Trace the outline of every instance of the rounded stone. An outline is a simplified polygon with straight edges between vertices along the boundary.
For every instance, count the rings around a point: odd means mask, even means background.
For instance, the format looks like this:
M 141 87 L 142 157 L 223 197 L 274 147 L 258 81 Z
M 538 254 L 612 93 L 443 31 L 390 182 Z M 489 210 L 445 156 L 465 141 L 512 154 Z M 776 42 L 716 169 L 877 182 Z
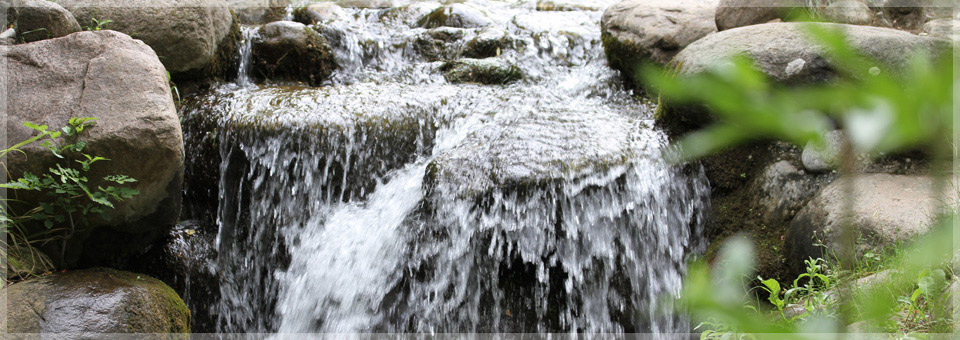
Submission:
M 52 274 L 14 284 L 4 288 L 2 292 L 7 299 L 7 307 L 0 321 L 0 328 L 11 333 L 69 333 L 79 337 L 95 337 L 110 333 L 190 333 L 191 315 L 183 301 L 170 287 L 160 281 L 145 275 L 105 268 L 94 268 Z
M 35 131 L 24 126 L 24 121 L 59 129 L 72 117 L 92 117 L 97 119 L 94 126 L 84 130 L 80 138 L 87 143 L 83 153 L 110 159 L 94 164 L 86 175 L 91 188 L 109 185 L 100 180 L 105 176 L 121 174 L 138 180 L 125 186 L 139 191 L 138 195 L 115 204 L 115 208 L 106 210 L 109 221 L 91 215 L 89 226 L 80 225 L 68 243 L 64 258 L 68 265 L 81 262 L 87 265 L 113 264 L 132 252 L 140 252 L 153 240 L 165 233 L 178 221 L 181 207 L 181 187 L 184 164 L 184 152 L 181 128 L 165 70 L 154 51 L 142 42 L 115 31 L 81 32 L 64 37 L 11 46 L 0 53 L 7 66 L 7 140 L 19 142 L 31 138 Z M 43 174 L 61 161 L 41 145 L 32 144 L 22 148 L 23 153 L 8 154 L 6 165 L 11 178 L 21 178 L 24 173 Z M 35 206 L 43 197 L 21 193 L 20 199 Z M 61 256 L 50 256 L 59 261 Z
M 174 74 L 201 69 L 208 64 L 214 62 L 221 44 L 235 43 L 227 39 L 235 27 L 233 23 L 233 16 L 225 0 L 59 0 L 58 2 L 72 12 L 81 26 L 96 26 L 94 19 L 100 22 L 111 21 L 100 28 L 122 32 L 142 41 L 154 50 L 167 70 Z
M 301 23 L 289 21 L 280 21 L 267 24 L 261 27 L 252 42 L 253 63 L 252 68 L 252 76 L 256 78 L 303 81 L 313 85 L 318 85 L 329 77 L 336 65 L 331 49 L 325 38 L 312 29 Z
M 31 0 L 23 3 L 19 10 L 17 21 L 16 30 L 19 34 L 22 41 L 27 42 L 31 42 L 40 40 L 60 37 L 80 31 L 81 27 L 71 13 L 59 5 L 53 2 L 45 0 Z

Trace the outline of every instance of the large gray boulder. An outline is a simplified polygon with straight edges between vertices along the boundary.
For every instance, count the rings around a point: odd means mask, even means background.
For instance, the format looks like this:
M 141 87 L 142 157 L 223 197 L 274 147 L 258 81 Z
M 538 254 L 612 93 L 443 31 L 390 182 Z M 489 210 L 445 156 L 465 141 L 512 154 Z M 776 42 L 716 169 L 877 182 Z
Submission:
M 31 0 L 25 2 L 19 10 L 17 21 L 16 30 L 19 34 L 21 40 L 25 42 L 31 42 L 39 40 L 60 37 L 80 31 L 81 27 L 71 13 L 59 5 L 53 2 L 45 0 Z
M 109 333 L 189 333 L 191 316 L 182 299 L 166 284 L 149 276 L 104 268 L 94 268 L 52 274 L 14 284 L 4 288 L 1 293 L 6 297 L 4 312 L 0 317 L 0 330 L 11 333 L 68 333 L 77 338 L 97 338 Z
M 825 82 L 836 78 L 838 74 L 819 46 L 802 29 L 803 25 L 820 25 L 826 28 L 842 29 L 852 47 L 877 62 L 879 67 L 895 72 L 905 69 L 915 52 L 937 54 L 949 50 L 949 44 L 944 40 L 924 37 L 893 29 L 865 26 L 828 23 L 769 23 L 736 28 L 709 35 L 697 41 L 678 53 L 674 60 L 681 75 L 701 73 L 721 65 L 737 55 L 745 55 L 753 59 L 760 70 L 777 82 L 786 85 L 795 85 Z M 701 110 L 686 108 L 674 108 L 664 105 L 656 112 L 657 123 L 665 128 L 672 134 L 678 134 L 701 126 L 711 120 L 710 116 Z
M 606 8 L 601 20 L 602 40 L 607 59 L 612 67 L 621 71 L 628 77 L 633 77 L 635 69 L 643 62 L 667 63 L 683 48 L 708 34 L 716 31 L 714 16 L 716 1 L 686 0 L 627 0 Z
M 805 0 L 720 0 L 717 6 L 715 16 L 716 26 L 719 31 L 740 27 L 765 23 L 785 18 L 791 13 L 796 10 L 805 8 Z
M 110 221 L 92 220 L 90 227 L 78 230 L 67 244 L 65 260 L 70 264 L 81 262 L 89 264 L 110 263 L 123 258 L 127 253 L 142 251 L 147 243 L 164 234 L 179 219 L 184 152 L 181 129 L 164 68 L 149 46 L 122 33 L 110 31 L 76 33 L 65 37 L 5 47 L 0 52 L 6 66 L 6 140 L 13 142 L 24 141 L 35 132 L 23 126 L 23 122 L 42 124 L 55 128 L 65 126 L 70 117 L 98 117 L 97 125 L 84 131 L 82 137 L 87 143 L 84 153 L 109 158 L 109 162 L 94 164 L 87 177 L 91 179 L 90 186 L 94 188 L 101 183 L 97 180 L 106 175 L 125 174 L 138 181 L 127 185 L 141 192 L 137 196 L 123 201 L 109 211 Z M 43 174 L 59 160 L 38 144 L 23 148 L 25 154 L 15 153 L 8 155 L 6 165 L 12 178 L 20 178 L 25 172 Z
M 99 21 L 112 20 L 105 28 L 122 32 L 142 41 L 154 50 L 167 70 L 177 76 L 214 76 L 226 72 L 233 54 L 220 50 L 227 49 L 231 50 L 239 37 L 239 28 L 234 23 L 233 17 L 225 0 L 60 0 L 59 3 L 71 11 L 82 26 L 92 26 L 94 18 Z
M 304 81 L 312 85 L 318 85 L 329 77 L 336 65 L 332 51 L 325 38 L 309 27 L 301 23 L 289 21 L 279 21 L 267 24 L 261 27 L 252 42 L 253 61 L 252 68 L 254 78 L 280 79 Z
M 829 22 L 852 24 L 870 24 L 876 21 L 872 9 L 862 0 L 837 0 L 831 1 L 824 7 L 810 7 L 811 2 L 803 0 L 720 0 L 715 17 L 718 30 L 722 31 L 734 28 L 771 22 L 801 19 L 805 17 L 812 17 Z
M 857 241 L 856 250 L 859 255 L 869 251 L 879 252 L 899 242 L 910 240 L 927 232 L 937 216 L 945 211 L 943 207 L 949 207 L 957 201 L 957 190 L 946 182 L 939 182 L 933 177 L 881 174 L 861 174 L 853 178 L 852 191 L 849 196 L 852 200 L 852 211 L 849 219 Z M 844 207 L 847 198 L 844 179 L 838 179 L 826 187 L 798 213 L 792 222 L 786 241 L 788 258 L 798 262 L 809 257 L 820 258 L 825 250 L 837 255 L 842 244 L 841 236 L 843 225 Z

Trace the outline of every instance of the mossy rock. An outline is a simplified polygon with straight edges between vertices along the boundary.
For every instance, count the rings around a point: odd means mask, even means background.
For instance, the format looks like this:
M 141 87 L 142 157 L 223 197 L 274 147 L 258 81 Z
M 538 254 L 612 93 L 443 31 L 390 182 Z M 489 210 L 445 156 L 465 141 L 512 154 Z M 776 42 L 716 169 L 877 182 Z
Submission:
M 455 3 L 448 5 L 442 6 L 434 10 L 427 15 L 418 20 L 418 26 L 425 28 L 450 27 L 465 28 L 476 28 L 489 26 L 495 23 L 488 16 L 485 10 L 467 4 Z
M 473 58 L 482 58 L 497 57 L 506 50 L 514 48 L 523 42 L 522 40 L 513 38 L 504 30 L 497 28 L 487 28 L 477 33 L 477 35 L 465 43 L 463 47 L 460 55 L 464 57 Z
M 252 43 L 253 58 L 252 63 L 252 76 L 259 79 L 284 80 L 302 81 L 312 85 L 318 85 L 329 77 L 337 66 L 332 51 L 326 39 L 312 29 L 300 23 L 289 21 L 279 21 L 265 25 L 259 29 L 258 35 L 254 39 Z
M 245 145 L 254 145 L 262 140 L 283 139 L 282 148 L 304 148 L 306 153 L 323 155 L 325 162 L 315 166 L 331 168 L 327 178 L 332 181 L 326 189 L 338 196 L 342 193 L 347 197 L 372 192 L 379 177 L 410 162 L 430 149 L 437 129 L 448 120 L 432 107 L 460 94 L 461 89 L 451 85 L 417 85 L 363 83 L 354 85 L 317 87 L 295 86 L 263 87 L 244 92 L 214 90 L 186 99 L 184 106 L 185 145 L 194 146 L 197 156 L 189 155 L 186 163 L 185 202 L 188 210 L 187 217 L 200 218 L 208 211 L 216 211 L 219 193 L 221 153 Z M 237 150 L 231 157 L 246 157 Z M 230 159 L 231 163 L 242 164 L 240 160 Z
M 68 333 L 89 335 L 109 333 L 190 333 L 191 315 L 183 301 L 172 288 L 160 281 L 145 275 L 105 268 L 94 268 L 52 274 L 14 284 L 3 289 L 2 293 L 7 297 L 8 308 L 0 321 L 0 327 L 10 333 Z
M 447 81 L 453 83 L 477 83 L 490 85 L 501 84 L 506 84 L 515 81 L 520 80 L 523 76 L 521 69 L 502 60 L 493 58 L 480 59 L 465 58 L 454 61 L 451 61 L 444 64 L 439 69 L 444 72 L 444 76 Z
M 29 245 L 12 243 L 4 250 L 7 257 L 6 262 L 0 263 L 0 268 L 6 266 L 6 279 L 27 278 L 43 274 L 55 270 L 51 260 L 46 254 L 35 248 Z

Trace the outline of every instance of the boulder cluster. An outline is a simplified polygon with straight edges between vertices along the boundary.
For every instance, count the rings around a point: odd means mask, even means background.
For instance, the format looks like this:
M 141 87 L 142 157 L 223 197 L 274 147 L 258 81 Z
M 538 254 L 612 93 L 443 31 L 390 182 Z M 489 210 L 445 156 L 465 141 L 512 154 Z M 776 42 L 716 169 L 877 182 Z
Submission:
M 826 133 L 827 145 L 793 145 L 776 141 L 758 142 L 725 151 L 702 161 L 712 188 L 713 212 L 706 236 L 714 242 L 741 232 L 751 233 L 760 245 L 760 273 L 765 277 L 794 277 L 803 267 L 803 259 L 838 252 L 845 201 L 844 188 L 854 188 L 851 218 L 859 238 L 857 253 L 879 252 L 926 232 L 944 206 L 957 202 L 957 192 L 938 184 L 930 169 L 929 158 L 918 151 L 873 159 L 860 155 L 850 180 L 839 180 L 840 151 L 844 132 L 840 129 Z M 751 57 L 757 68 L 779 85 L 790 86 L 824 83 L 839 76 L 824 54 L 824 49 L 803 33 L 802 24 L 842 30 L 852 47 L 891 71 L 905 70 L 914 54 L 936 55 L 951 49 L 952 27 L 958 23 L 951 9 L 922 1 L 834 1 L 825 7 L 808 7 L 809 1 L 793 0 L 642 1 L 626 0 L 606 9 L 602 23 L 603 43 L 608 61 L 636 91 L 644 91 L 635 72 L 644 64 L 668 65 L 681 76 L 705 72 L 737 56 Z M 678 106 L 668 102 L 660 102 L 655 121 L 673 138 L 708 125 L 714 118 L 702 108 Z M 818 23 L 800 22 L 816 18 Z
M 5 66 L 5 134 L 9 147 L 38 135 L 24 122 L 59 130 L 73 118 L 86 117 L 97 119 L 78 136 L 83 153 L 103 158 L 83 174 L 91 191 L 109 185 L 105 176 L 121 174 L 137 180 L 121 185 L 137 194 L 116 203 L 102 215 L 86 217 L 84 223 L 48 220 L 54 224 L 23 222 L 24 233 L 43 232 L 56 236 L 49 241 L 12 242 L 3 262 L 8 278 L 29 278 L 18 282 L 2 281 L 2 292 L 8 304 L 0 318 L 0 328 L 9 333 L 55 332 L 87 337 L 108 333 L 178 333 L 191 331 L 191 313 L 176 292 L 164 283 L 146 275 L 110 268 L 127 269 L 129 261 L 143 254 L 165 237 L 180 219 L 185 153 L 175 87 L 170 83 L 220 78 L 234 72 L 240 24 L 226 0 L 151 1 L 0 0 L 4 20 L 0 37 L 0 55 Z M 38 143 L 33 142 L 6 156 L 3 175 L 10 179 L 24 178 L 27 174 L 41 175 L 68 162 Z M 50 201 L 50 195 L 32 189 L 7 192 L 17 197 L 5 209 L 40 206 Z

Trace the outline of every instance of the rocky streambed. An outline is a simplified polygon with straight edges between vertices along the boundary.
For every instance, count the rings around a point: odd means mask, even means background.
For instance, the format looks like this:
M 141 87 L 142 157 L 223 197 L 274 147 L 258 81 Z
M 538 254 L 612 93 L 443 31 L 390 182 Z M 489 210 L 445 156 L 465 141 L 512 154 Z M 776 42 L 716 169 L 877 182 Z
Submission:
M 836 76 L 817 47 L 801 38 L 795 23 L 748 1 L 493 1 L 195 1 L 154 3 L 1 1 L 10 29 L 3 33 L 8 141 L 30 138 L 23 121 L 59 126 L 74 115 L 100 118 L 89 134 L 87 152 L 112 159 L 107 170 L 134 176 L 140 195 L 115 208 L 109 221 L 97 221 L 76 232 L 65 245 L 37 244 L 35 253 L 51 259 L 34 274 L 66 270 L 3 286 L 9 305 L 2 323 L 9 332 L 117 333 L 214 332 L 232 333 L 397 332 L 630 332 L 683 333 L 691 331 L 685 317 L 669 312 L 689 258 L 714 252 L 708 246 L 740 232 L 751 233 L 762 247 L 760 270 L 766 276 L 788 275 L 801 268 L 793 260 L 817 255 L 811 235 L 831 237 L 840 214 L 835 150 L 762 141 L 690 164 L 669 164 L 669 140 L 712 121 L 706 112 L 648 100 L 634 76 L 639 63 L 675 63 L 682 74 L 698 73 L 739 53 L 751 55 L 766 74 L 786 85 L 828 81 Z M 940 207 L 923 154 L 889 156 L 858 167 L 855 218 L 870 250 L 922 234 Z M 944 28 L 954 19 L 941 8 L 854 2 L 823 12 L 849 33 L 855 46 L 894 69 L 903 66 L 909 51 L 936 52 L 950 46 Z M 6 158 L 12 179 L 57 163 L 39 146 Z M 799 1 L 783 6 L 807 11 Z

